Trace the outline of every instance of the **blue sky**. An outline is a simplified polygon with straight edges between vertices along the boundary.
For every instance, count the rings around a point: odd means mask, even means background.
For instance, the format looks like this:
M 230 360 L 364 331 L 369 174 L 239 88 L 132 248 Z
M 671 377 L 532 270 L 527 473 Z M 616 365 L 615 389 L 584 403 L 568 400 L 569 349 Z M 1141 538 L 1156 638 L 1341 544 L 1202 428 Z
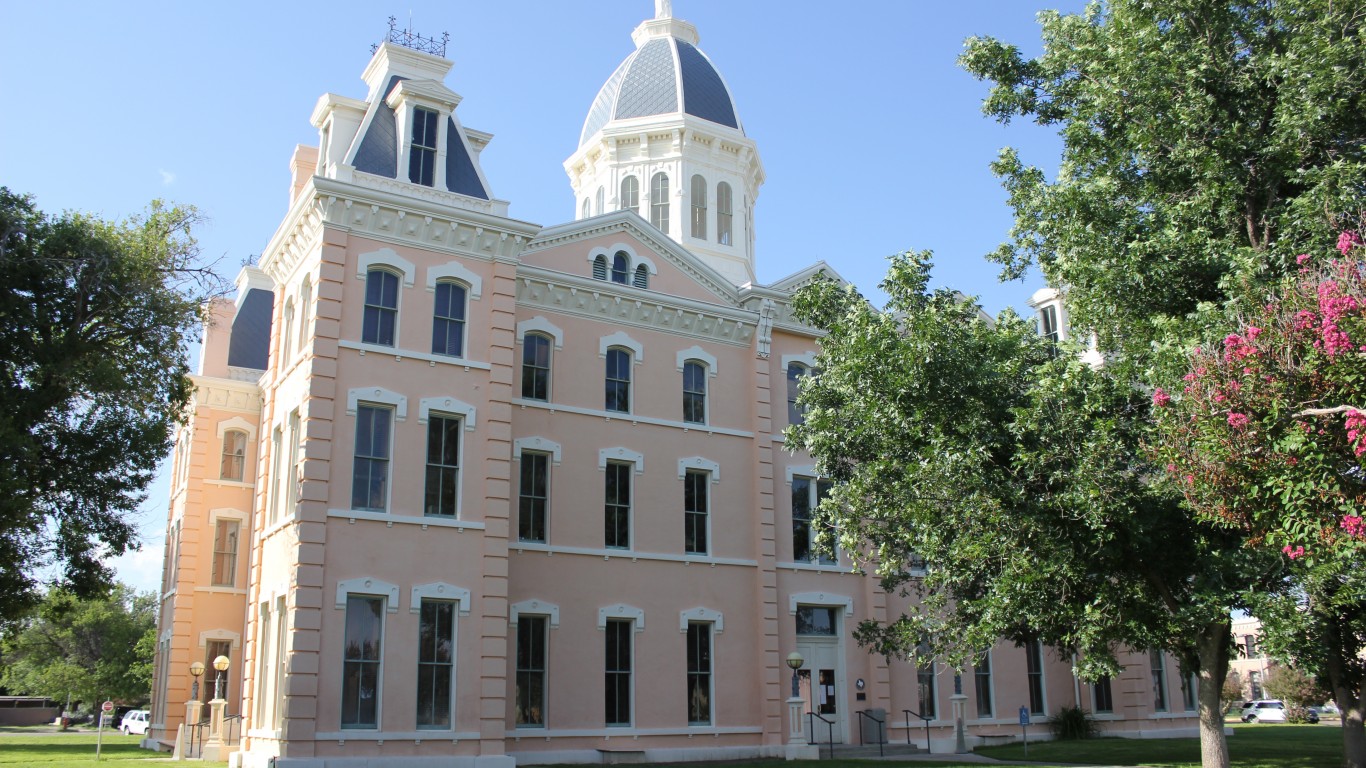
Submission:
M 410 2 L 398 6 L 353 2 L 290 2 L 273 3 L 8 3 L 0 17 L 0 44 L 7 62 L 0 84 L 0 184 L 34 196 L 44 211 L 83 210 L 118 219 L 139 212 L 154 198 L 196 205 L 209 220 L 198 234 L 203 253 L 232 278 L 239 264 L 263 249 L 287 208 L 289 156 L 296 144 L 318 142 L 308 115 L 324 91 L 363 98 L 362 71 L 391 14 L 423 35 L 450 33 L 448 86 L 465 97 L 457 110 L 464 125 L 495 134 L 480 160 L 496 197 L 510 201 L 511 216 L 546 226 L 572 219 L 575 204 L 561 163 L 573 152 L 588 107 L 600 85 L 633 49 L 629 32 L 653 12 L 652 0 L 529 0 Z M 746 133 L 756 141 L 768 176 L 756 206 L 758 280 L 768 283 L 822 259 L 876 300 L 887 255 L 906 249 L 935 251 L 935 282 L 978 296 L 990 313 L 1023 303 L 1041 280 L 998 284 L 997 267 L 982 258 L 1008 237 L 1012 214 L 988 165 L 1005 145 L 1018 147 L 1026 161 L 1053 173 L 1061 145 L 1053 133 L 1019 120 L 1005 127 L 980 114 L 985 87 L 955 65 L 965 37 L 998 36 L 1033 56 L 1041 50 L 1035 14 L 1043 7 L 1078 13 L 1082 0 L 763 2 L 756 0 L 674 0 L 674 15 L 698 25 L 702 45 L 732 89 Z M 145 551 L 119 560 L 120 577 L 144 590 L 158 587 L 167 491 L 158 481 L 139 518 Z

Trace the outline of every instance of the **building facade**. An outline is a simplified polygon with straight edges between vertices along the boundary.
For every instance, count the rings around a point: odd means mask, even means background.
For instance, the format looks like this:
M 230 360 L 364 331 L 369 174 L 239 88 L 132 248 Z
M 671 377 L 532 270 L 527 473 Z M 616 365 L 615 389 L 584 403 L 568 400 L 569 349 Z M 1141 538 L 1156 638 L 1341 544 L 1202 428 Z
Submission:
M 814 369 L 820 334 L 791 318 L 791 293 L 818 274 L 839 276 L 822 262 L 767 286 L 755 282 L 754 206 L 765 172 L 727 85 L 699 46 L 698 32 L 663 3 L 633 34 L 637 50 L 617 68 L 592 104 L 576 151 L 566 162 L 578 218 L 547 228 L 509 218 L 478 163 L 492 136 L 462 125 L 444 57 L 386 42 L 364 69 L 364 98 L 325 94 L 311 113 L 320 144 L 295 149 L 290 207 L 256 267 L 243 271 L 236 300 L 216 306 L 205 339 L 191 419 L 177 438 L 150 745 L 173 741 L 193 691 L 189 664 L 227 655 L 225 709 L 242 720 L 233 760 L 247 766 L 457 765 L 729 758 L 809 754 L 794 742 L 858 743 L 875 716 L 886 720 L 890 740 L 954 747 L 953 705 L 962 706 L 970 743 L 1018 731 L 1020 709 L 1032 714 L 1031 738 L 1045 737 L 1044 716 L 1080 704 L 1119 736 L 1194 733 L 1194 691 L 1162 654 L 1129 654 L 1123 677 L 1087 685 L 1051 649 L 998 644 L 960 674 L 929 658 L 907 663 L 871 655 L 852 639 L 855 624 L 915 608 L 852 571 L 847 557 L 818 549 L 809 515 L 827 488 L 808 455 L 786 451 L 782 431 L 801 416 L 796 387 Z M 793 698 L 789 654 L 801 654 Z

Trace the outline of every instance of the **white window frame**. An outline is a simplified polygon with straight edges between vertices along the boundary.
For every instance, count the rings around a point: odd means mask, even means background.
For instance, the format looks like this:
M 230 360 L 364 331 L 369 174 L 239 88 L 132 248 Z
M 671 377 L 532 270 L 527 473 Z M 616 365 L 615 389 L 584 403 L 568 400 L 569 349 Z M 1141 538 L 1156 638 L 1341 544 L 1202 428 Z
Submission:
M 209 515 L 210 530 L 213 531 L 212 558 L 209 569 L 210 581 L 210 586 L 222 589 L 239 589 L 238 583 L 242 581 L 245 545 L 250 540 L 250 532 L 247 526 L 250 515 L 244 511 L 228 507 L 211 509 Z M 213 579 L 214 561 L 217 557 L 217 526 L 220 520 L 228 520 L 235 521 L 239 524 L 237 542 L 237 551 L 234 558 L 234 572 L 233 583 L 229 585 L 215 583 Z

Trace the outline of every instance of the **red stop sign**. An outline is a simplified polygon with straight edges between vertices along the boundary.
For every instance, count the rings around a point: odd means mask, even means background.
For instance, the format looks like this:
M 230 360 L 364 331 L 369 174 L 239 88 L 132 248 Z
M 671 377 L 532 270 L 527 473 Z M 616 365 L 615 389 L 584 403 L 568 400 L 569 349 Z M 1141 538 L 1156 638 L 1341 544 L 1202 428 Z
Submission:
M 112 701 L 108 700 L 103 702 L 101 708 L 103 712 L 110 712 L 114 710 L 114 705 Z

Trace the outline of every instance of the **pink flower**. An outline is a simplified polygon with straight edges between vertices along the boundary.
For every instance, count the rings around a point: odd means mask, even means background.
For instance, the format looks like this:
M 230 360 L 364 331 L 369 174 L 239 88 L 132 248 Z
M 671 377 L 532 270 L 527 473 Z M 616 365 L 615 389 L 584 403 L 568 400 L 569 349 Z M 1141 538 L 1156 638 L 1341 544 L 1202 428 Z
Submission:
M 1171 400 L 1170 395 L 1166 393 L 1163 389 L 1159 387 L 1155 391 L 1152 397 L 1152 402 L 1155 407 L 1165 407 Z
M 1296 257 L 1296 261 L 1297 265 L 1303 265 L 1311 259 L 1311 255 L 1307 254 L 1301 254 Z
M 1230 412 L 1227 418 L 1229 426 L 1239 430 L 1245 428 L 1249 422 L 1249 417 L 1245 414 L 1234 412 Z
M 1294 330 L 1306 330 L 1312 328 L 1317 324 L 1318 318 L 1314 312 L 1307 310 L 1302 310 L 1296 313 L 1293 326 Z
M 1351 251 L 1353 247 L 1360 245 L 1362 241 L 1358 233 L 1348 230 L 1341 233 L 1338 240 L 1337 248 L 1341 254 L 1346 255 Z
M 1249 326 L 1246 331 L 1246 337 L 1248 342 L 1253 342 L 1264 330 L 1255 326 Z
M 1282 550 L 1288 557 L 1289 559 L 1294 560 L 1305 555 L 1305 548 L 1301 545 L 1293 548 L 1289 545 L 1285 545 Z
M 1222 393 L 1216 392 L 1213 399 L 1216 403 L 1221 403 L 1227 400 L 1227 397 Z
M 1177 468 L 1174 463 L 1168 463 L 1166 466 L 1166 471 L 1170 473 L 1175 474 Z
M 1366 523 L 1361 516 L 1354 515 L 1346 515 L 1341 519 L 1340 526 L 1349 536 L 1355 538 L 1366 538 Z

